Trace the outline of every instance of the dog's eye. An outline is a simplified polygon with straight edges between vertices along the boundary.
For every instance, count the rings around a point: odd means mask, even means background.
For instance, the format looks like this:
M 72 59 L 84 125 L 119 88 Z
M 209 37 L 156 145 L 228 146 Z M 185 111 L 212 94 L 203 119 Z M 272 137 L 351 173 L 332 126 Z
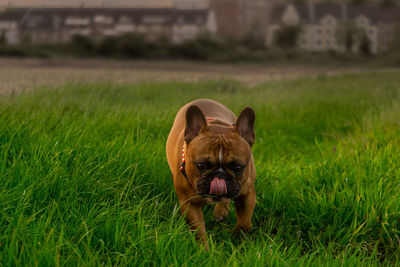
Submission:
M 200 162 L 196 164 L 197 169 L 200 171 L 205 171 L 207 168 L 207 164 L 205 163 Z
M 232 169 L 234 173 L 238 175 L 239 174 L 243 171 L 244 167 L 241 165 L 235 164 L 231 166 L 231 170 Z

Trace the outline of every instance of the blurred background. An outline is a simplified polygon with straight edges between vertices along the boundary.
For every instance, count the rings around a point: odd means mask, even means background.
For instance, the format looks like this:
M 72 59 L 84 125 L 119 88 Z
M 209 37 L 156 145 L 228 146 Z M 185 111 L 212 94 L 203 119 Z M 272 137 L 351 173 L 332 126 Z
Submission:
M 309 1 L 237 0 L 55 0 L 0 0 L 0 54 L 16 56 L 35 56 L 66 55 L 136 58 L 184 58 L 196 60 L 277 60 L 274 56 L 296 57 L 296 52 L 342 53 L 372 56 L 399 49 L 400 0 Z
M 182 76 L 182 69 L 188 71 L 192 68 L 181 62 L 242 63 L 292 67 L 317 66 L 319 72 L 321 66 L 335 69 L 339 68 L 392 67 L 400 66 L 400 0 L 300 1 L 248 0 L 66 0 L 0 0 L 0 65 L 3 75 L 0 79 L 3 85 L 14 75 L 14 80 L 23 81 L 30 84 L 35 81 L 14 74 L 5 74 L 5 67 L 9 70 L 14 66 L 53 65 L 72 65 L 70 71 L 77 69 L 75 59 L 94 60 L 105 59 L 142 62 L 138 65 L 120 65 L 119 69 L 134 68 L 139 69 L 144 66 L 143 62 L 176 62 L 180 64 L 162 64 L 155 67 L 166 71 L 179 70 L 175 75 Z M 90 61 L 85 64 L 90 68 L 102 66 L 110 63 L 94 63 Z M 227 73 L 227 68 L 210 71 L 216 73 Z M 193 68 L 193 76 L 199 75 L 202 70 Z M 246 74 L 246 70 L 239 69 L 238 74 Z M 284 68 L 279 74 L 290 73 Z M 254 69 L 247 69 L 249 73 L 255 74 Z M 107 70 L 103 76 L 111 75 Z M 157 73 L 149 78 L 161 76 Z M 263 70 L 259 75 L 267 75 Z

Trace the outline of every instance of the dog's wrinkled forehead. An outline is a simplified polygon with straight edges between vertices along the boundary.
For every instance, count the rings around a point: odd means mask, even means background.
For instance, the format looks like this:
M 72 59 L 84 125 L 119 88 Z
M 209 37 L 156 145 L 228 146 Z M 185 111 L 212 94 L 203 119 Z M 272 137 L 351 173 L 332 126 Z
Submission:
M 251 148 L 247 143 L 237 132 L 232 129 L 226 129 L 221 131 L 221 128 L 213 130 L 214 127 L 209 127 L 207 132 L 201 134 L 193 140 L 192 144 L 189 147 L 192 156 L 196 158 L 200 158 L 204 157 L 219 162 L 229 160 L 233 157 L 236 158 L 240 158 L 245 161 L 249 160 L 251 153 Z

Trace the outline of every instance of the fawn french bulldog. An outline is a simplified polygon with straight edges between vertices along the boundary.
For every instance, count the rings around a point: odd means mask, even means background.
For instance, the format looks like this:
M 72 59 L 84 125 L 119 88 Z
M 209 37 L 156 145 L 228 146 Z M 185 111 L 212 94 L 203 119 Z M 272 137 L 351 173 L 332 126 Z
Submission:
M 214 217 L 216 221 L 223 220 L 228 214 L 231 199 L 235 204 L 237 219 L 237 225 L 234 230 L 241 230 L 247 233 L 251 228 L 251 220 L 255 204 L 256 197 L 254 187 L 256 176 L 256 171 L 252 154 L 252 149 L 255 139 L 254 125 L 255 119 L 255 114 L 252 108 L 246 106 L 237 118 L 233 112 L 218 102 L 207 99 L 200 99 L 189 103 L 182 107 L 177 114 L 173 125 L 168 137 L 166 148 L 168 163 L 172 173 L 174 186 L 180 203 L 181 210 L 192 230 L 197 231 L 197 239 L 207 247 L 207 238 L 202 209 L 204 205 L 215 202 Z

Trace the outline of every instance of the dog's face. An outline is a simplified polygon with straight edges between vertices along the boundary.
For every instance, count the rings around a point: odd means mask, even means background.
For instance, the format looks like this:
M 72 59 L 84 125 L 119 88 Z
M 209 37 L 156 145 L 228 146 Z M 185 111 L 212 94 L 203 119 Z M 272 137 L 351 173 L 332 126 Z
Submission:
M 255 118 L 254 111 L 250 108 L 244 109 L 238 118 L 235 126 L 222 125 L 214 124 L 208 125 L 204 116 L 200 109 L 195 106 L 191 106 L 187 111 L 186 116 L 185 143 L 186 141 L 186 172 L 188 177 L 195 186 L 198 194 L 207 197 L 211 196 L 215 200 L 219 200 L 222 198 L 233 198 L 239 195 L 241 186 L 249 175 L 249 164 L 251 157 L 251 146 L 253 145 L 255 136 L 254 131 L 254 122 Z

